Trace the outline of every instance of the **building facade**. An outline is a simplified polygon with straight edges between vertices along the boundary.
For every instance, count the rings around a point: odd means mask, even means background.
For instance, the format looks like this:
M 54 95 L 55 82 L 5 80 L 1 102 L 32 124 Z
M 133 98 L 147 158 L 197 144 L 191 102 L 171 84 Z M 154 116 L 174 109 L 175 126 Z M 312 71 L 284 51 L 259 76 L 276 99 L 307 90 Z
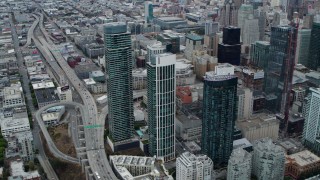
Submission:
M 240 41 L 240 28 L 229 26 L 231 27 L 227 27 L 223 28 L 223 42 L 218 44 L 218 62 L 221 63 L 229 63 L 233 65 L 239 65 L 240 63 L 241 46 Z
M 167 53 L 156 55 L 147 65 L 147 91 L 148 101 L 147 105 L 148 109 L 149 133 L 149 151 L 150 155 L 154 156 L 154 155 L 158 158 L 162 158 L 166 161 L 174 160 L 175 156 L 175 112 L 176 78 L 175 71 L 176 55 Z
M 320 21 L 316 21 L 318 22 L 313 22 L 311 33 L 311 35 L 309 53 L 307 65 L 308 68 L 315 70 L 320 66 Z
M 238 148 L 233 150 L 228 163 L 227 178 L 227 179 L 234 180 L 246 180 L 251 178 L 252 162 L 252 155 L 241 147 Z
M 268 64 L 269 56 L 270 43 L 266 41 L 257 41 L 251 45 L 251 50 L 250 57 L 251 59 L 250 64 L 251 64 L 258 67 L 263 69 L 266 70 Z
M 232 151 L 233 135 L 235 122 L 237 114 L 237 78 L 234 74 L 234 67 L 229 64 L 220 64 L 215 67 L 215 72 L 208 72 L 204 78 L 203 101 L 203 111 L 202 134 L 202 152 L 210 157 L 215 163 L 218 167 L 226 165 L 230 156 Z
M 127 32 L 127 27 L 125 23 L 109 23 L 104 26 L 105 57 L 106 63 L 107 89 L 108 100 L 109 106 L 108 104 L 109 131 L 109 135 L 114 142 L 130 139 L 132 137 L 134 117 L 133 114 L 132 74 L 132 61 L 131 42 L 130 33 Z
M 213 171 L 213 162 L 208 156 L 204 155 L 197 155 L 197 156 L 189 152 L 184 152 L 182 155 L 177 158 L 176 163 L 176 179 L 181 180 L 210 180 L 212 179 Z
M 308 66 L 308 59 L 310 43 L 311 35 L 311 29 L 299 29 L 298 32 L 296 52 L 295 60 L 295 64 L 301 64 L 305 66 Z
M 268 180 L 273 179 L 282 180 L 284 179 L 285 163 L 285 152 L 283 148 L 277 145 L 273 144 L 271 139 L 265 138 L 267 139 L 262 139 L 254 142 L 253 161 L 252 159 L 253 174 L 260 180 Z
M 320 89 L 312 88 L 310 88 L 309 91 L 308 95 L 305 99 L 305 100 L 303 108 L 303 116 L 305 119 L 303 130 L 303 136 L 302 140 L 305 145 L 311 149 L 317 154 L 320 154 L 320 138 L 319 140 L 320 132 L 320 118 L 319 120 L 320 112 Z
M 271 27 L 270 50 L 270 57 L 274 57 L 269 60 L 267 68 L 265 72 L 265 87 L 264 89 L 266 94 L 269 95 L 266 100 L 267 100 L 267 109 L 274 112 L 284 112 L 287 100 L 287 93 L 290 86 L 292 82 L 294 66 L 295 57 L 295 53 L 296 35 L 297 31 L 296 28 L 286 25 L 281 26 Z

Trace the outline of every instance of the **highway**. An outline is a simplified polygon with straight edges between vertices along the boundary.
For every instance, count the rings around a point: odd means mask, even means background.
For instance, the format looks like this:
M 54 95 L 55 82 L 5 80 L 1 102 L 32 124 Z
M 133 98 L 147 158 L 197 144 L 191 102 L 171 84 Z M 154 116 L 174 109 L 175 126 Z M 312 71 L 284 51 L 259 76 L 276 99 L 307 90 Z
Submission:
M 82 114 L 83 122 L 85 126 L 94 125 L 100 125 L 96 128 L 84 128 L 87 155 L 91 170 L 90 174 L 94 176 L 89 176 L 89 178 L 94 177 L 94 179 L 117 179 L 112 170 L 106 156 L 104 149 L 104 128 L 105 122 L 103 118 L 98 118 L 97 113 L 98 115 L 96 104 L 94 99 L 91 94 L 83 84 L 81 80 L 77 76 L 74 72 L 69 66 L 60 53 L 60 52 L 48 37 L 46 38 L 49 42 L 45 41 L 43 37 L 37 37 L 40 41 L 42 45 L 36 43 L 38 48 L 43 48 L 45 52 L 47 61 L 56 61 L 60 66 L 62 70 L 65 74 L 69 81 L 80 95 L 84 103 L 85 108 Z M 43 34 L 48 35 L 43 26 L 43 16 L 41 13 L 40 22 L 40 28 Z M 52 53 L 49 55 L 48 50 Z
M 39 18 L 37 16 L 33 15 L 35 18 L 36 19 L 30 28 L 29 28 L 27 36 L 27 41 L 25 45 L 23 46 L 24 48 L 28 47 L 31 43 L 32 35 L 36 26 L 37 26 L 39 22 Z
M 43 107 L 38 110 L 35 115 L 35 117 L 40 128 L 46 140 L 51 153 L 56 157 L 63 160 L 73 163 L 79 163 L 79 161 L 78 159 L 67 155 L 61 152 L 55 145 L 49 133 L 48 132 L 46 127 L 43 121 L 41 116 L 42 112 L 46 110 L 51 107 L 61 105 L 69 105 L 78 106 L 82 106 L 81 104 L 75 103 L 54 103 L 56 104 L 51 104 Z

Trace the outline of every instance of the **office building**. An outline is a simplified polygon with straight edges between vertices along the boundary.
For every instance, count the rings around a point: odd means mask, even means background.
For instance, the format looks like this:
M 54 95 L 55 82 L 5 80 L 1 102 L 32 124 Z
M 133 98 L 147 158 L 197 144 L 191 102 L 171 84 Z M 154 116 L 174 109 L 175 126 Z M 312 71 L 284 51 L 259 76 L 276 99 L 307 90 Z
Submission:
M 160 26 L 162 30 L 172 29 L 173 28 L 180 25 L 187 25 L 187 21 L 181 18 L 172 16 L 169 16 L 165 17 L 158 17 L 153 19 L 154 24 L 156 24 Z
M 186 58 L 190 60 L 194 58 L 192 56 L 194 53 L 194 51 L 198 51 L 203 49 L 204 40 L 203 37 L 200 36 L 196 34 L 187 34 L 186 37 L 186 45 L 185 54 Z
M 281 26 L 271 27 L 270 50 L 269 49 L 271 59 L 270 57 L 267 68 L 265 72 L 265 86 L 264 90 L 267 95 L 266 99 L 267 109 L 274 112 L 284 112 L 285 110 L 287 99 L 287 93 L 289 90 L 292 81 L 293 75 L 295 55 L 295 51 L 296 37 L 297 30 L 289 25 Z
M 210 36 L 212 34 L 217 34 L 215 33 L 219 32 L 219 23 L 217 22 L 215 22 L 211 20 L 207 21 L 205 23 L 205 35 Z
M 228 27 L 223 28 L 223 42 L 218 44 L 218 62 L 221 63 L 229 63 L 233 65 L 240 65 L 241 43 L 240 45 L 240 28 L 230 26 Z
M 57 87 L 57 93 L 59 97 L 61 103 L 62 102 L 72 102 L 72 91 L 73 90 L 69 89 L 69 86 L 65 86 L 63 87 Z
M 148 109 L 149 133 L 149 154 L 158 158 L 162 158 L 166 161 L 174 160 L 175 156 L 175 111 L 176 81 L 175 77 L 176 72 L 175 67 L 176 59 L 176 55 L 167 53 L 165 54 L 161 54 L 154 56 L 151 60 L 147 65 L 147 93 L 148 101 L 147 105 Z
M 216 34 L 205 35 L 204 38 L 204 44 L 206 48 L 207 52 L 208 55 L 217 57 L 218 53 L 218 46 L 220 39 L 220 35 L 215 33 Z
M 297 43 L 295 59 L 295 64 L 301 64 L 305 66 L 308 66 L 308 61 L 309 49 L 311 34 L 311 29 L 299 29 L 298 32 Z
M 149 45 L 147 45 L 147 57 L 146 64 L 148 61 L 149 63 L 152 57 L 153 56 L 159 54 L 165 53 L 166 51 L 166 47 L 164 45 L 163 46 L 161 42 L 157 41 L 156 43 Z
M 306 177 L 306 175 L 311 174 L 317 174 L 320 170 L 320 158 L 311 152 L 307 150 L 305 150 L 300 152 L 286 156 L 285 171 L 285 175 L 288 176 L 292 177 L 294 179 L 298 179 Z
M 312 26 L 309 50 L 309 54 L 308 58 L 307 67 L 314 70 L 318 70 L 317 69 L 320 65 L 320 20 L 318 21 L 314 21 Z
M 148 1 L 146 1 L 145 4 L 145 15 L 144 13 L 145 19 L 145 23 L 150 23 L 153 19 L 153 6 L 152 2 Z
M 320 125 L 320 121 L 319 117 L 320 113 L 320 89 L 318 88 L 310 88 L 307 96 L 304 103 L 303 110 L 303 116 L 305 119 L 303 130 L 303 136 L 302 140 L 304 144 L 304 145 L 313 150 L 316 154 L 320 154 L 320 141 L 319 137 Z
M 243 44 L 249 47 L 251 46 L 249 45 L 259 40 L 259 35 L 260 37 L 259 30 L 259 20 L 253 18 L 253 15 L 250 15 L 244 22 L 244 27 L 245 28 L 241 29 L 242 35 L 241 37 Z
M 227 165 L 229 157 L 232 151 L 233 135 L 236 118 L 237 114 L 236 110 L 237 108 L 237 78 L 234 74 L 234 66 L 227 64 L 218 64 L 215 68 L 215 72 L 207 72 L 204 78 L 203 101 L 203 111 L 202 134 L 202 152 L 207 155 L 215 162 L 215 166 L 219 167 Z
M 271 139 L 265 138 L 267 139 L 262 139 L 254 142 L 254 147 L 252 163 L 253 174 L 260 180 L 268 180 L 273 179 L 282 180 L 284 179 L 285 165 L 285 152 L 283 148 L 277 145 L 273 144 Z
M 130 33 L 127 32 L 127 27 L 125 23 L 107 23 L 104 27 L 105 56 L 106 64 L 107 87 L 108 103 L 109 132 L 109 137 L 115 142 L 117 142 L 129 139 L 132 137 L 134 117 L 133 114 L 132 74 L 132 63 L 131 40 Z
M 230 0 L 232 1 L 225 1 L 224 4 L 223 8 L 221 10 L 221 19 L 220 17 L 219 22 L 223 27 L 230 26 L 237 26 L 237 16 L 239 7 L 235 5 L 234 0 Z
M 244 36 L 245 30 L 244 32 L 245 26 L 245 21 L 248 20 L 251 15 L 251 19 L 253 15 L 253 6 L 249 4 L 242 4 L 239 9 L 238 12 L 238 26 L 241 30 L 241 35 L 242 41 Z
M 263 69 L 265 72 L 267 67 L 269 59 L 268 56 L 269 58 L 270 43 L 266 41 L 256 41 L 255 43 L 251 44 L 251 48 L 250 57 L 251 59 L 250 64 L 251 64 L 258 67 Z
M 238 107 L 237 114 L 238 112 L 237 119 L 238 120 L 245 119 L 249 118 L 252 114 L 253 104 L 253 96 L 252 91 L 248 88 L 241 88 L 243 89 L 238 89 L 237 93 L 238 99 Z
M 276 116 L 272 114 L 260 113 L 256 114 L 255 114 L 249 118 L 239 121 L 236 122 L 236 127 L 240 129 L 242 133 L 244 138 L 248 139 L 251 143 L 252 142 L 259 139 L 268 137 L 272 139 L 272 140 L 276 140 L 278 139 L 279 131 L 279 125 L 280 123 Z
M 185 152 L 179 156 L 176 161 L 176 179 L 181 180 L 196 180 L 194 179 L 201 180 L 210 180 L 212 179 L 213 171 L 213 162 L 208 156 L 204 155 L 195 155 L 189 152 Z
M 234 180 L 246 180 L 251 178 L 252 162 L 252 155 L 248 152 L 243 149 L 244 148 L 239 147 L 239 148 L 233 150 L 228 163 L 227 175 L 227 179 Z

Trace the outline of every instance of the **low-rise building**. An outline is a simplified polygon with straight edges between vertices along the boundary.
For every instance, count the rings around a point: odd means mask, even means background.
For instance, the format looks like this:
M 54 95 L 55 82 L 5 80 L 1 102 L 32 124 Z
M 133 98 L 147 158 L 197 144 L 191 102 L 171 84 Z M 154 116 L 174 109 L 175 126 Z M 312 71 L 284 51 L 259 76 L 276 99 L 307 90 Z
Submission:
M 132 180 L 139 180 L 164 179 L 173 180 L 172 176 L 168 174 L 167 174 L 161 170 L 160 166 L 165 167 L 161 164 L 156 163 L 156 161 L 155 157 L 145 157 L 135 156 L 117 155 L 113 155 L 115 156 L 110 156 L 110 163 L 116 175 L 119 179 Z
M 56 88 L 53 87 L 51 88 L 38 89 L 34 90 L 34 91 L 38 105 L 39 109 L 40 108 L 49 104 L 51 104 L 55 103 L 60 102 L 59 96 L 58 96 L 56 92 Z
M 193 66 L 190 61 L 189 61 L 185 59 L 178 59 L 176 62 L 176 67 L 175 65 L 176 71 L 176 86 L 180 86 L 193 85 L 195 81 L 196 76 L 195 75 L 193 72 Z
M 199 140 L 201 139 L 202 127 L 202 120 L 196 116 L 195 115 L 191 115 L 187 116 L 186 115 L 182 113 L 178 113 L 176 117 L 176 136 L 186 141 Z
M 6 158 L 14 157 L 18 156 L 24 160 L 26 162 L 33 160 L 34 156 L 33 149 L 33 136 L 31 132 L 32 131 L 23 131 L 21 132 L 13 133 L 7 138 L 8 146 L 6 150 Z
M 286 156 L 286 160 L 285 167 L 286 167 L 285 171 L 285 175 L 288 176 L 289 176 L 295 179 L 299 179 L 303 176 L 309 174 L 320 172 L 320 158 L 311 152 L 307 150 L 305 150 L 300 152 Z
M 196 155 L 192 154 L 189 152 L 185 152 L 179 156 L 176 161 L 176 178 L 180 180 L 195 180 L 193 179 L 202 180 L 208 180 L 212 179 L 213 171 L 213 162 L 208 156 L 204 155 Z
M 145 69 L 136 69 L 132 71 L 133 83 L 133 90 L 137 90 L 146 89 L 147 87 L 147 70 Z
M 104 83 L 106 79 L 105 78 L 105 74 L 100 70 L 96 70 L 98 71 L 93 71 L 89 73 L 89 78 L 92 78 L 95 82 L 99 82 Z
M 2 92 L 2 99 L 3 108 L 9 108 L 23 106 L 25 105 L 24 97 L 23 94 L 22 89 L 21 87 L 17 87 L 13 86 L 14 87 L 4 87 L 3 91 Z
M 57 87 L 57 93 L 61 102 L 72 102 L 72 90 L 67 86 L 63 86 L 65 87 Z
M 25 131 L 30 131 L 30 126 L 29 121 L 27 117 L 23 117 L 25 118 L 7 118 L 1 121 L 1 132 L 3 136 L 4 137 L 8 137 L 13 133 Z
M 11 176 L 8 177 L 8 180 L 41 180 L 41 177 L 38 171 L 33 171 L 25 172 L 23 162 L 19 160 L 15 161 L 10 162 Z
M 65 111 L 65 108 L 61 108 L 63 109 L 60 109 L 60 111 L 53 112 L 49 112 L 43 113 L 41 114 L 42 118 L 43 121 L 46 126 L 50 126 L 53 125 L 58 124 L 61 118 Z
M 274 140 L 278 140 L 279 130 L 279 121 L 276 117 L 276 116 L 272 114 L 260 113 L 254 115 L 248 119 L 241 121 L 236 121 L 236 127 L 240 129 L 242 131 L 243 137 L 248 139 L 251 143 L 252 142 L 259 139 L 268 137 Z

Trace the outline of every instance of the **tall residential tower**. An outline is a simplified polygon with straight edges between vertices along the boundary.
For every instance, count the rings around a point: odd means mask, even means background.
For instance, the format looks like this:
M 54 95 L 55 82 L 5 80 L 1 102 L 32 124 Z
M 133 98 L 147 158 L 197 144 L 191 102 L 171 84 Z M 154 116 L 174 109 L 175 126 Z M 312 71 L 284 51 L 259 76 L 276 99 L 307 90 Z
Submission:
M 115 23 L 107 23 L 104 27 L 105 56 L 106 64 L 107 87 L 108 103 L 109 132 L 109 137 L 115 142 L 126 140 L 131 138 L 133 133 L 133 126 L 134 118 L 133 114 L 132 73 L 132 63 L 131 40 L 130 34 L 131 33 L 127 32 L 127 27 L 125 23 Z
M 148 62 L 147 67 L 147 96 L 148 101 L 147 105 L 148 109 L 149 133 L 149 154 L 158 158 L 162 158 L 166 161 L 174 160 L 175 156 L 175 107 L 176 85 L 176 70 L 175 72 L 176 55 L 174 54 L 164 53 L 166 54 L 159 54 L 152 57 L 150 62 Z
M 234 74 L 234 66 L 226 63 L 224 64 L 218 64 L 215 68 L 215 72 L 207 72 L 204 78 L 203 101 L 203 111 L 202 134 L 202 152 L 210 157 L 214 162 L 216 167 L 226 166 L 227 164 L 233 148 L 233 135 L 235 123 L 237 116 L 237 78 Z

